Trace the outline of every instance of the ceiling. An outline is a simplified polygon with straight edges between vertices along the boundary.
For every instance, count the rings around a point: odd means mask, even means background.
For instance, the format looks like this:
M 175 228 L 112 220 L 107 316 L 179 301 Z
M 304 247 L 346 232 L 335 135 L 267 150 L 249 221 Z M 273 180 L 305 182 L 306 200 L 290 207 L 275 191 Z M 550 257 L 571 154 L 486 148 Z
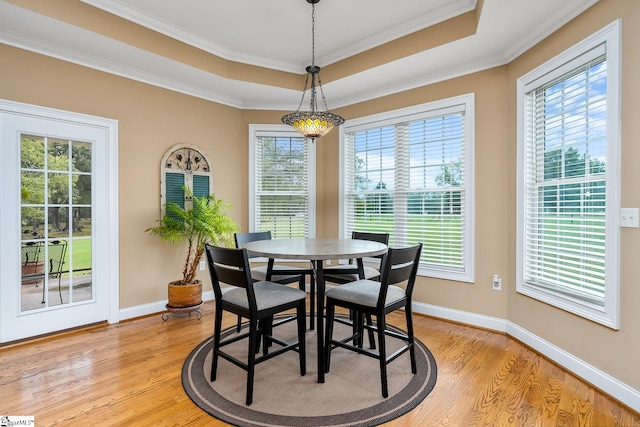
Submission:
M 111 14 L 199 49 L 203 55 L 214 56 L 227 62 L 252 65 L 254 77 L 263 67 L 281 74 L 294 73 L 296 86 L 262 80 L 215 72 L 176 58 L 143 49 L 131 41 L 61 19 L 53 13 L 40 13 L 35 0 L 0 0 L 0 42 L 136 80 L 243 109 L 295 109 L 300 101 L 305 67 L 311 63 L 311 5 L 304 0 L 90 0 L 66 0 L 99 10 L 99 14 Z M 332 109 L 508 63 L 519 55 L 594 4 L 596 0 L 452 0 L 321 0 L 315 7 L 315 63 L 323 68 L 323 88 Z M 454 21 L 465 16 L 473 16 L 473 29 L 434 45 L 425 43 L 403 53 L 396 41 L 432 30 L 434 35 L 454 28 Z M 399 52 L 383 62 L 378 54 L 385 47 Z M 348 64 L 354 71 L 338 72 L 343 64 Z M 327 70 L 333 78 L 325 79 Z

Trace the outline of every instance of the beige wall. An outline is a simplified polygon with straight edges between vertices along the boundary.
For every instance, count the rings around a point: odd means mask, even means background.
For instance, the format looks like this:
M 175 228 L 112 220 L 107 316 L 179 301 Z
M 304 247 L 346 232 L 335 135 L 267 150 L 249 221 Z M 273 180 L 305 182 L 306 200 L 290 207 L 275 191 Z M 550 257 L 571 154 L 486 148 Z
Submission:
M 475 93 L 476 111 L 475 148 L 475 283 L 463 283 L 421 277 L 417 284 L 416 301 L 508 320 L 604 371 L 640 391 L 640 371 L 634 368 L 640 349 L 640 311 L 633 306 L 640 298 L 636 254 L 640 253 L 639 229 L 621 229 L 621 330 L 614 331 L 515 293 L 515 140 L 515 82 L 518 77 L 617 18 L 623 18 L 622 183 L 622 204 L 626 207 L 640 207 L 640 196 L 635 189 L 640 171 L 634 164 L 640 157 L 640 149 L 634 138 L 639 134 L 640 100 L 638 41 L 640 37 L 640 2 L 636 0 L 601 0 L 595 6 L 509 65 L 336 110 L 348 119 L 469 93 Z M 248 123 L 278 123 L 283 112 L 261 111 L 243 111 L 172 92 L 6 46 L 0 44 L 0 98 L 108 117 L 119 121 L 120 284 L 121 308 L 133 307 L 166 299 L 166 282 L 179 273 L 182 248 L 161 244 L 143 231 L 159 217 L 159 163 L 165 151 L 174 144 L 183 142 L 199 145 L 212 158 L 215 194 L 233 204 L 232 216 L 246 229 L 248 222 Z M 317 142 L 317 236 L 338 236 L 338 132 L 334 131 Z M 503 276 L 503 292 L 492 291 L 490 283 L 493 273 Z

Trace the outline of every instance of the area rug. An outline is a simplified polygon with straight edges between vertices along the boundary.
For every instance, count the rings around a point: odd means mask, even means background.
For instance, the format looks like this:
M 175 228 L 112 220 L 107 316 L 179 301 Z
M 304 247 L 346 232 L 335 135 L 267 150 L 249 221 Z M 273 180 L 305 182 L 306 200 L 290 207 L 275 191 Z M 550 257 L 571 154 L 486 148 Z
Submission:
M 339 348 L 332 352 L 330 372 L 325 375 L 325 383 L 319 384 L 317 380 L 316 337 L 315 331 L 307 331 L 307 372 L 305 376 L 299 375 L 298 353 L 288 352 L 257 365 L 255 373 L 253 404 L 245 406 L 246 372 L 220 357 L 216 382 L 209 382 L 211 364 L 212 338 L 203 341 L 187 357 L 182 370 L 182 384 L 187 394 L 196 405 L 214 417 L 237 426 L 375 426 L 399 417 L 415 408 L 435 387 L 437 376 L 436 361 L 427 347 L 416 338 L 417 374 L 412 375 L 408 351 L 388 365 L 389 398 L 384 399 L 381 394 L 379 362 L 375 359 Z M 275 337 L 295 341 L 295 321 L 276 328 Z M 224 348 L 242 360 L 246 360 L 247 343 L 245 339 Z M 349 328 L 336 322 L 334 329 L 334 338 L 349 336 Z M 400 347 L 400 341 L 387 337 L 388 355 Z M 235 327 L 223 330 L 223 337 L 235 334 Z

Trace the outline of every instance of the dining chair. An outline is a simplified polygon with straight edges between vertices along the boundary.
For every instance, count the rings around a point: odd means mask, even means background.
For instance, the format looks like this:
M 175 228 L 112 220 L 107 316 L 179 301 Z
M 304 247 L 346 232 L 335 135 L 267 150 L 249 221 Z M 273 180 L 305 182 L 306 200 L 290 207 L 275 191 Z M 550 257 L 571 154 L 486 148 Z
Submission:
M 215 296 L 215 312 L 211 377 L 212 382 L 216 380 L 219 356 L 247 371 L 246 404 L 251 405 L 253 398 L 253 389 L 255 365 L 288 351 L 295 351 L 299 353 L 300 375 L 304 376 L 306 372 L 305 319 L 306 295 L 304 291 L 268 281 L 253 281 L 246 249 L 221 248 L 207 244 L 205 246 L 211 279 Z M 297 326 L 297 342 L 288 342 L 274 336 L 273 321 L 274 315 L 292 309 L 296 310 Z M 222 319 L 224 310 L 248 319 L 248 332 L 237 333 L 223 340 L 221 336 L 222 328 Z M 223 350 L 224 346 L 234 343 L 248 337 L 248 349 L 246 362 L 240 360 L 233 355 Z M 233 286 L 231 290 L 222 293 L 221 282 Z M 260 337 L 263 337 L 262 355 L 258 356 Z M 281 346 L 273 351 L 269 351 L 271 342 Z
M 422 248 L 422 242 L 413 246 L 402 248 L 390 248 L 383 257 L 380 282 L 368 279 L 362 279 L 332 288 L 326 292 L 326 319 L 325 350 L 326 372 L 330 371 L 330 359 L 332 350 L 338 347 L 344 348 L 379 360 L 382 394 L 384 398 L 388 397 L 387 364 L 394 360 L 406 351 L 410 351 L 411 370 L 414 375 L 417 371 L 416 364 L 411 303 L 414 286 Z M 351 310 L 357 314 L 354 320 L 356 327 L 355 334 L 342 339 L 333 340 L 333 326 L 335 318 L 335 310 L 337 306 Z M 406 318 L 406 332 L 391 331 L 386 326 L 386 315 L 404 307 Z M 361 337 L 365 328 L 376 332 L 378 344 L 378 352 L 363 348 Z M 401 340 L 404 344 L 390 355 L 386 354 L 386 336 Z M 376 317 L 375 325 L 365 324 L 363 317 L 368 314 Z M 405 284 L 404 288 L 398 285 Z
M 347 264 L 341 264 L 324 267 L 324 274 L 325 282 L 343 284 L 362 279 L 379 280 L 380 276 L 379 263 L 376 267 L 365 265 L 362 259 L 349 259 Z M 389 239 L 389 233 L 381 233 L 352 231 L 352 239 L 365 240 L 379 242 L 388 245 Z M 382 261 L 383 254 L 376 257 L 380 263 Z
M 315 297 L 315 280 L 313 272 L 311 268 L 304 268 L 280 265 L 275 264 L 274 258 L 268 258 L 267 265 L 255 266 L 251 266 L 251 277 L 256 281 L 262 281 L 266 280 L 281 284 L 285 284 L 298 283 L 299 290 L 306 290 L 305 276 L 308 275 L 310 279 L 310 329 L 314 330 L 315 307 L 314 309 Z M 272 236 L 271 231 L 257 232 L 234 233 L 236 248 L 241 248 L 244 244 L 255 241 L 266 240 L 271 240 Z M 241 320 L 239 317 L 236 329 L 240 330 L 241 324 Z M 249 259 L 256 258 L 255 256 L 249 256 Z

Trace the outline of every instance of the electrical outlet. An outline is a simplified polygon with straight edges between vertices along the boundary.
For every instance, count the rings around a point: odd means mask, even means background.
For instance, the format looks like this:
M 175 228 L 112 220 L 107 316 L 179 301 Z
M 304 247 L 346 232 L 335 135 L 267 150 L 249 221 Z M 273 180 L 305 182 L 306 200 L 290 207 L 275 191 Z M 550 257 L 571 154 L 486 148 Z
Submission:
M 199 270 L 203 271 L 204 269 L 205 271 L 205 261 L 203 260 L 201 260 L 199 264 Z
M 495 290 L 501 290 L 501 279 L 499 275 L 493 275 L 492 284 L 492 289 Z

